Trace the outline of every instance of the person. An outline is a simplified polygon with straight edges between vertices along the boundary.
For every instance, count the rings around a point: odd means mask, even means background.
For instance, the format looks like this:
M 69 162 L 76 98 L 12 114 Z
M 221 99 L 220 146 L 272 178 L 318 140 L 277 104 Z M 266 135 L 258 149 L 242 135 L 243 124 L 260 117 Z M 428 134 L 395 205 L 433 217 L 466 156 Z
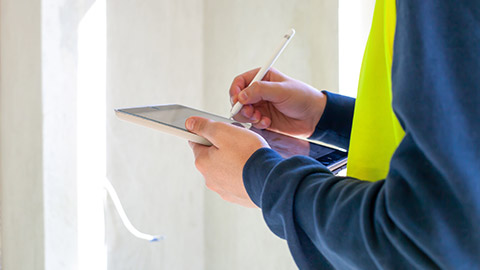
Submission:
M 404 133 L 390 158 L 384 179 L 372 182 L 350 176 L 338 178 L 317 161 L 301 156 L 283 159 L 258 135 L 246 129 L 197 117 L 188 118 L 185 124 L 188 130 L 206 138 L 214 144 L 209 147 L 190 142 L 195 156 L 195 165 L 205 178 L 207 187 L 216 192 L 225 200 L 248 207 L 260 207 L 268 227 L 278 236 L 286 240 L 297 265 L 302 269 L 480 269 L 480 133 L 480 2 L 471 0 L 451 0 L 433 1 L 397 0 L 396 5 L 396 22 L 391 79 L 392 108 Z M 306 137 L 325 138 L 330 134 L 338 135 L 337 145 L 349 147 L 358 105 L 351 99 L 327 92 L 323 92 L 272 69 L 263 80 L 247 87 L 257 70 L 238 75 L 233 82 L 230 91 L 233 102 L 239 101 L 246 106 L 235 119 L 253 123 L 255 127 Z

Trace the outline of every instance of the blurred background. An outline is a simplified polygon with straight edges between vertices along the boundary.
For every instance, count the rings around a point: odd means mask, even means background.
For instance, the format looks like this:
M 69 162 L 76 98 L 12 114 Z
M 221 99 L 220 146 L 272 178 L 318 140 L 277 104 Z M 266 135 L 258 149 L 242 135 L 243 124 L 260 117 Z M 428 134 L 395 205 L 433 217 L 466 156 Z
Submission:
M 223 201 L 214 193 L 206 189 L 201 175 L 195 170 L 192 153 L 185 140 L 121 121 L 114 116 L 113 108 L 170 103 L 179 103 L 227 117 L 230 107 L 228 90 L 234 76 L 263 64 L 289 29 L 295 27 L 297 34 L 274 67 L 319 89 L 355 96 L 362 57 L 373 12 L 374 0 L 175 0 L 0 0 L 0 171 L 1 269 L 296 269 L 285 242 L 271 233 L 265 224 L 260 210 L 245 209 Z M 132 223 L 141 231 L 167 236 L 164 240 L 152 243 L 135 238 L 127 231 L 102 187 L 105 177 L 114 185 Z

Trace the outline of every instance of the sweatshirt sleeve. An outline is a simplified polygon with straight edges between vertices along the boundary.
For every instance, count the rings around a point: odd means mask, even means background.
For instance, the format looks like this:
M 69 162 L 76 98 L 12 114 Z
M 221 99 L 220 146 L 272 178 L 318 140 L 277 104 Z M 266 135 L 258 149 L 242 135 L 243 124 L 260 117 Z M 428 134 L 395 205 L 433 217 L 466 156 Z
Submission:
M 317 140 L 325 142 L 339 147 L 348 150 L 354 111 L 355 99 L 326 91 L 322 91 L 327 97 L 327 101 L 325 109 L 321 118 L 318 123 L 314 132 L 309 139 Z
M 335 177 L 321 164 L 307 157 L 300 156 L 284 159 L 270 149 L 260 149 L 252 155 L 244 168 L 244 184 L 251 198 L 262 210 L 266 223 L 275 234 L 285 239 L 296 262 L 300 269 L 480 269 L 480 139 L 480 1 L 466 1 L 406 0 L 397 2 L 397 27 L 392 75 L 393 97 L 393 108 L 406 132 L 405 137 L 392 157 L 389 174 L 386 179 L 373 183 L 345 177 Z

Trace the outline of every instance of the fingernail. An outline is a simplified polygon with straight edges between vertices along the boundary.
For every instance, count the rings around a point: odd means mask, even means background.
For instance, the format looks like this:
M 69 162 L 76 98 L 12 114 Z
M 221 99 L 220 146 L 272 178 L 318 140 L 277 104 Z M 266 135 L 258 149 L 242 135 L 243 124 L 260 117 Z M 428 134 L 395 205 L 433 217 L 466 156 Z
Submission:
M 186 126 L 188 130 L 192 130 L 194 129 L 195 121 L 196 120 L 191 119 L 187 120 L 186 125 Z
M 232 97 L 234 96 L 230 97 L 230 102 L 232 106 L 234 103 L 234 97 Z
M 266 126 L 266 122 L 263 118 L 260 122 L 260 123 L 262 126 Z
M 243 101 L 246 101 L 248 97 L 247 93 L 245 92 L 247 91 L 242 91 L 239 95 L 239 99 Z

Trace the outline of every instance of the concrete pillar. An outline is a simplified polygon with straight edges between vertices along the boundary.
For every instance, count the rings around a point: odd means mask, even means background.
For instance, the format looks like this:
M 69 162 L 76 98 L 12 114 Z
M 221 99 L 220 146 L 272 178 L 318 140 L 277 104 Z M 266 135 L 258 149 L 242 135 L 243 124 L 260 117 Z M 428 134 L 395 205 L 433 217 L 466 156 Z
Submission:
M 77 29 L 78 23 L 88 6 L 88 0 L 71 1 L 67 0 L 0 0 L 0 159 L 2 238 L 2 269 L 77 269 L 77 224 L 76 179 L 76 107 Z
M 41 1 L 19 0 L 1 0 L 0 6 L 0 155 L 1 203 L 2 227 L 2 269 L 43 269 L 45 250 L 43 190 L 43 146 L 42 111 L 41 34 Z

